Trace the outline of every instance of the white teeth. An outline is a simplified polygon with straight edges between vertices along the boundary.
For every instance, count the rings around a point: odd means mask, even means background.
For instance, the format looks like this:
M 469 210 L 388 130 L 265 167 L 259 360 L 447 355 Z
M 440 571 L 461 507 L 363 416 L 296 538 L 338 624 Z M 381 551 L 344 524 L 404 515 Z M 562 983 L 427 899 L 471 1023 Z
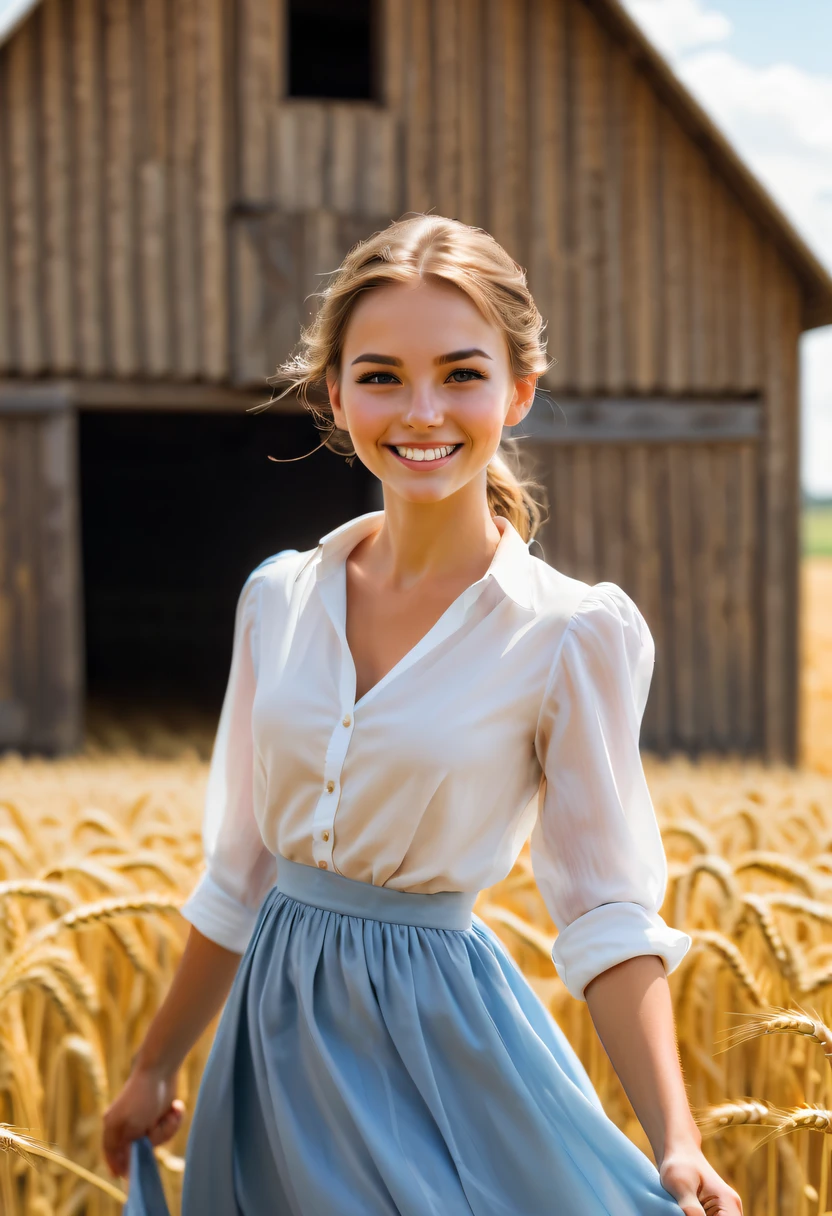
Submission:
M 404 458 L 419 461 L 440 459 L 450 454 L 454 449 L 456 445 L 447 445 L 449 446 L 438 447 L 434 449 L 421 449 L 402 446 L 396 446 L 397 453 Z

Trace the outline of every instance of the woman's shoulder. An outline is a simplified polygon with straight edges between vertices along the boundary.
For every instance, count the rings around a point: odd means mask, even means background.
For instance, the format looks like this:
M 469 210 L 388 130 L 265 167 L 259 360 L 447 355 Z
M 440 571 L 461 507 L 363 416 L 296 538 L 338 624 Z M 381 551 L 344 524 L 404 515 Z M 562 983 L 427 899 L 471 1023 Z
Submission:
M 593 583 L 571 576 L 541 560 L 535 560 L 533 564 L 534 600 L 537 612 L 543 616 L 555 616 L 565 625 L 575 628 L 603 618 L 616 619 L 626 622 L 643 619 L 636 603 L 620 585 L 610 580 L 603 580 Z

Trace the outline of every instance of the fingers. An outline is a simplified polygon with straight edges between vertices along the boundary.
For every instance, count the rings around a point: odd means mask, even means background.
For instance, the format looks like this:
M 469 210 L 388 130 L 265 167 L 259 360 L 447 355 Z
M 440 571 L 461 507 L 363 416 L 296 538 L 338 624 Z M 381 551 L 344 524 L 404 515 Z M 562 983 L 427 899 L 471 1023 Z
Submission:
M 146 1135 L 154 1147 L 170 1139 L 176 1134 L 183 1120 L 185 1109 L 184 1103 L 179 1099 L 174 1099 L 169 1108 L 150 1129 L 129 1120 L 105 1113 L 102 1143 L 103 1151 L 107 1164 L 115 1177 L 126 1177 L 128 1173 L 131 1146 L 134 1141 Z
M 173 1137 L 180 1128 L 184 1114 L 184 1103 L 177 1099 L 171 1105 L 170 1109 L 164 1114 L 153 1128 L 149 1131 L 148 1135 L 151 1145 L 156 1146 L 162 1144 Z
M 105 1121 L 103 1136 L 103 1151 L 108 1166 L 114 1176 L 119 1177 L 125 1176 L 128 1170 L 131 1139 L 127 1136 L 125 1124 Z
M 677 1201 L 685 1216 L 704 1216 L 705 1210 L 694 1192 L 686 1192 L 682 1197 L 677 1196 Z M 708 1216 L 716 1216 L 716 1213 L 708 1213 Z

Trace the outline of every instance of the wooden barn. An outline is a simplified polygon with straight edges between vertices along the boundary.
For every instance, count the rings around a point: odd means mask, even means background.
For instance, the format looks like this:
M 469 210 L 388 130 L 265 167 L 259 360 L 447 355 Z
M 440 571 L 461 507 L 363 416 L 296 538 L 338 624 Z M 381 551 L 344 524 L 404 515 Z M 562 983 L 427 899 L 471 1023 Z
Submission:
M 376 479 L 326 450 L 298 463 L 271 463 L 313 448 L 318 433 L 294 401 L 265 412 L 246 412 L 269 395 L 266 378 L 294 343 L 316 287 L 352 243 L 409 210 L 432 210 L 487 227 L 528 270 L 556 362 L 520 441 L 549 494 L 550 517 L 541 538 L 547 560 L 579 578 L 618 581 L 643 609 L 656 639 L 658 659 L 641 742 L 657 752 L 727 750 L 793 762 L 798 739 L 798 339 L 802 331 L 832 322 L 832 282 L 821 265 L 615 0 L 0 0 L 0 747 L 56 753 L 80 746 L 91 696 L 127 703 L 173 697 L 218 709 L 227 669 L 235 599 L 246 573 L 263 557 L 284 547 L 306 548 L 342 519 L 380 506 Z

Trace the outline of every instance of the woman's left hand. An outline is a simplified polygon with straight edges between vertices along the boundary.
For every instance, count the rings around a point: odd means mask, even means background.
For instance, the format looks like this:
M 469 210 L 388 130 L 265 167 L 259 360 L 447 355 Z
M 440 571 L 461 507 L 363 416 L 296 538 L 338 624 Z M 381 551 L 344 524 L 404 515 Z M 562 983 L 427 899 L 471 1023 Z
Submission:
M 659 1170 L 661 1185 L 676 1199 L 686 1216 L 742 1216 L 742 1202 L 736 1191 L 723 1181 L 699 1149 L 691 1148 L 668 1153 L 660 1163 Z

